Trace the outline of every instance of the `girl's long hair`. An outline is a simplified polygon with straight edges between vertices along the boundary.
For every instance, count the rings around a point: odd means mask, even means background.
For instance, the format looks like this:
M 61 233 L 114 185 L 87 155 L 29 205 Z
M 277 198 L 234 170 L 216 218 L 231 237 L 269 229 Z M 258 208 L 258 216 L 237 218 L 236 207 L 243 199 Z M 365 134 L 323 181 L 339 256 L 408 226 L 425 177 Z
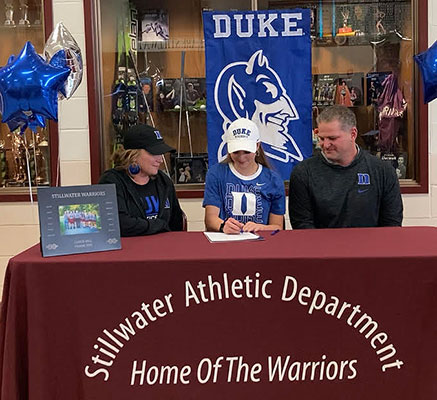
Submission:
M 271 167 L 269 163 L 262 147 L 261 142 L 256 153 L 255 158 L 255 162 L 262 165 L 267 168 L 271 169 Z M 228 153 L 226 157 L 222 162 L 223 163 L 228 163 L 226 164 L 232 163 L 232 160 L 230 154 Z

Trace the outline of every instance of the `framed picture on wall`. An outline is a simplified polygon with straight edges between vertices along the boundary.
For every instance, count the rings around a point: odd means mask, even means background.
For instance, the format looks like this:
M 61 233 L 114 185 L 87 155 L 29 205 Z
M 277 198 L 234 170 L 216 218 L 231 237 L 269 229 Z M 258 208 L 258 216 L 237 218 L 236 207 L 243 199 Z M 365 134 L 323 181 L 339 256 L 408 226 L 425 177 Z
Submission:
M 195 153 L 191 155 L 190 153 L 173 153 L 171 156 L 172 173 L 174 182 L 177 184 L 204 183 L 208 166 L 208 157 L 207 153 Z
M 146 11 L 142 14 L 141 27 L 141 33 L 140 37 L 142 42 L 159 41 L 164 41 L 169 40 L 169 26 L 168 11 L 160 9 L 162 10 L 150 10 Z
M 373 72 L 366 75 L 366 92 L 367 90 L 366 103 L 368 105 L 377 105 L 379 96 L 382 92 L 383 89 L 382 84 L 388 75 L 389 76 L 392 72 Z
M 140 112 L 148 112 L 148 109 L 150 112 L 154 111 L 153 97 L 154 93 L 153 88 L 153 81 L 151 77 L 147 76 L 140 76 L 140 88 L 142 92 L 141 97 L 139 103 L 139 108 Z
M 338 77 L 337 83 L 335 100 L 335 104 L 339 104 L 344 105 L 348 107 L 358 106 L 363 104 L 363 83 L 364 73 L 353 73 L 351 74 L 339 74 Z
M 191 110 L 206 111 L 206 78 L 184 78 L 185 90 L 185 103 L 187 108 Z
M 181 105 L 181 79 L 163 79 L 157 82 L 157 111 L 179 110 Z
M 322 74 L 318 75 L 313 75 L 313 104 L 319 106 L 329 106 L 334 104 L 335 100 L 336 87 L 336 83 L 338 79 L 338 74 Z

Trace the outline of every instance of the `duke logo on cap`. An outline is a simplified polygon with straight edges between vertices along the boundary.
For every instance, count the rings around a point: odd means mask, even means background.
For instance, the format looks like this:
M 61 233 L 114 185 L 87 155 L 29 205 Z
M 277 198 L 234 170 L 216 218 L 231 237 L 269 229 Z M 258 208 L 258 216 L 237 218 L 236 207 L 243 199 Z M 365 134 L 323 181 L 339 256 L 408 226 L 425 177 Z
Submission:
M 125 149 L 143 149 L 147 151 L 153 155 L 159 155 L 163 154 L 167 152 L 175 151 L 172 147 L 168 146 L 164 141 L 160 131 L 153 127 L 148 125 L 143 124 L 139 124 L 129 128 L 124 135 L 124 139 L 123 143 Z
M 260 140 L 259 132 L 258 128 L 254 122 L 246 118 L 240 118 L 231 123 L 231 124 L 228 128 L 225 136 L 228 149 L 228 153 L 231 153 L 239 151 L 248 151 L 254 154 L 257 150 L 257 144 Z

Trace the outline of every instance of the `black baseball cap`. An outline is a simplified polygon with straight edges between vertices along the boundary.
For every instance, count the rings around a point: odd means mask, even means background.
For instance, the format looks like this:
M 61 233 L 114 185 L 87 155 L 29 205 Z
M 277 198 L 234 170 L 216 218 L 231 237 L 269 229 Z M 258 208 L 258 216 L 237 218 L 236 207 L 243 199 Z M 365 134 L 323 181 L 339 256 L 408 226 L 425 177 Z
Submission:
M 164 141 L 162 136 L 158 129 L 148 125 L 143 124 L 139 124 L 131 127 L 125 132 L 123 140 L 123 144 L 125 149 L 143 149 L 154 155 L 160 155 L 169 152 L 176 151 L 172 147 L 168 146 Z

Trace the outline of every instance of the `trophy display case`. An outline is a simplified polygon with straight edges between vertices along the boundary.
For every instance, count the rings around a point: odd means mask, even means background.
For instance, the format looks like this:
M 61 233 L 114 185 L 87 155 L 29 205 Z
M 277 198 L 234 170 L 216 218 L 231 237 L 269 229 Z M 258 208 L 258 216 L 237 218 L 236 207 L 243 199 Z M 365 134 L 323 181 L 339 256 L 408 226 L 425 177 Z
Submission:
M 50 160 L 52 153 L 50 149 L 53 127 L 52 129 L 47 121 L 44 128 L 39 127 L 34 131 L 28 128 L 22 133 L 19 127 L 4 123 L 0 123 L 0 201 L 29 200 L 29 189 L 38 186 L 47 186 L 51 184 L 52 177 Z M 3 67 L 9 64 L 20 52 L 27 41 L 32 43 L 37 53 L 41 54 L 44 47 L 46 30 L 44 13 L 51 15 L 51 5 L 44 5 L 43 1 L 33 0 L 3 0 L 0 4 L 0 32 L 2 36 L 2 46 L 0 52 L 0 62 Z
M 247 10 L 251 8 L 251 0 L 227 1 L 193 1 L 181 2 L 176 0 L 133 2 L 111 0 L 99 6 L 101 31 L 100 36 L 102 52 L 99 56 L 101 72 L 100 103 L 103 104 L 101 117 L 102 147 L 102 157 L 101 164 L 103 170 L 111 167 L 111 154 L 121 142 L 122 131 L 131 125 L 140 122 L 157 126 L 165 137 L 166 142 L 178 151 L 174 154 L 168 154 L 163 165 L 179 188 L 203 189 L 208 160 L 207 152 L 206 119 L 205 51 L 203 37 L 202 10 L 215 8 Z M 135 86 L 134 81 L 139 89 L 139 95 L 135 96 L 136 106 L 129 101 L 129 93 L 135 93 Z
M 173 179 L 180 196 L 201 197 L 207 162 L 207 113 L 205 81 L 205 49 L 203 35 L 202 12 L 206 10 L 219 11 L 292 9 L 308 8 L 311 16 L 313 125 L 322 108 L 335 104 L 342 104 L 352 109 L 357 116 L 359 136 L 357 141 L 360 146 L 393 165 L 398 174 L 403 193 L 427 192 L 427 109 L 421 97 L 421 82 L 412 56 L 427 48 L 427 29 L 418 27 L 426 23 L 427 2 L 412 0 L 309 0 L 283 1 L 279 0 L 225 1 L 192 0 L 184 2 L 173 0 L 128 1 L 111 0 L 98 3 L 88 1 L 87 9 L 93 14 L 86 25 L 99 44 L 93 58 L 95 74 L 96 97 L 89 100 L 99 107 L 100 113 L 96 116 L 95 131 L 100 131 L 102 135 L 99 148 L 92 151 L 92 164 L 98 166 L 91 175 L 95 181 L 103 170 L 111 167 L 111 153 L 121 142 L 122 130 L 132 124 L 143 122 L 156 125 L 170 145 L 177 149 L 177 154 L 167 158 L 165 165 Z M 196 180 L 190 172 L 194 166 L 199 172 Z M 126 93 L 127 100 L 120 100 L 119 93 Z M 128 97 L 138 89 L 140 95 Z M 317 152 L 317 141 L 314 137 L 313 146 Z
M 357 141 L 360 146 L 382 159 L 392 164 L 397 171 L 402 185 L 414 184 L 417 178 L 417 170 L 415 160 L 417 127 L 418 83 L 415 73 L 415 64 L 412 56 L 417 53 L 417 39 L 414 28 L 413 19 L 415 3 L 408 0 L 384 1 L 365 0 L 361 1 L 315 1 L 311 2 L 273 1 L 269 2 L 269 7 L 277 8 L 298 6 L 312 9 L 312 32 L 313 111 L 314 121 L 323 108 L 335 104 L 339 104 L 351 107 L 357 117 L 359 136 Z

